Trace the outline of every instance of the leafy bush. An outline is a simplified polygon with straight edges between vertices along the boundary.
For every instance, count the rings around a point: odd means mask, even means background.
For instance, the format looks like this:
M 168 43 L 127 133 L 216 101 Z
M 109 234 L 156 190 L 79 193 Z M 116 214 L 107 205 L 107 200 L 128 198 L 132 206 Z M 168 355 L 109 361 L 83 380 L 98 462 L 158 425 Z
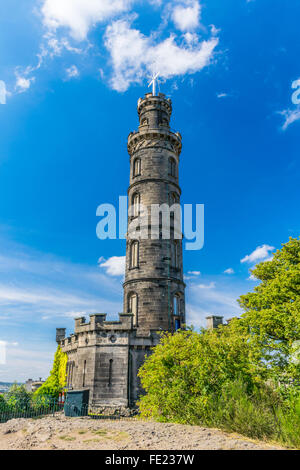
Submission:
M 298 398 L 292 397 L 285 402 L 285 407 L 276 410 L 276 415 L 278 422 L 279 431 L 278 435 L 278 439 L 284 443 L 286 443 L 293 447 L 300 449 L 300 396 L 296 397 Z
M 1 412 L 4 408 L 5 410 L 6 404 L 6 402 L 4 397 L 1 393 L 0 396 L 0 410 Z
M 244 384 L 240 379 L 234 382 L 225 384 L 221 392 L 218 396 L 210 398 L 211 420 L 209 424 L 229 430 L 238 432 L 253 438 L 278 438 L 277 422 L 275 410 L 280 409 L 281 403 L 280 397 L 268 387 L 261 386 L 256 388 L 249 394 Z
M 234 319 L 227 325 L 211 331 L 202 330 L 199 334 L 191 330 L 162 335 L 160 344 L 154 348 L 153 354 L 147 359 L 138 374 L 146 394 L 141 397 L 139 405 L 142 417 L 193 424 L 205 424 L 239 432 L 251 437 L 275 439 L 293 447 L 300 447 L 300 239 L 291 239 L 282 248 L 275 253 L 272 260 L 258 264 L 252 272 L 262 282 L 251 293 L 241 296 L 239 301 L 244 311 L 240 319 Z
M 19 385 L 15 384 L 10 387 L 10 388 L 5 394 L 5 401 L 7 405 L 10 409 L 22 410 L 26 410 L 30 405 L 32 394 L 33 393 L 27 392 L 27 391 L 24 385 Z
M 250 393 L 258 383 L 262 380 L 253 373 L 253 366 L 249 353 L 249 348 L 247 342 L 227 328 L 222 328 L 210 331 L 203 331 L 199 334 L 191 330 L 185 331 L 179 331 L 173 335 L 169 333 L 163 335 L 160 344 L 154 348 L 154 352 L 146 361 L 139 372 L 142 385 L 147 394 L 142 397 L 139 404 L 143 416 L 151 416 L 159 420 L 168 421 L 176 417 L 176 421 L 194 423 L 198 422 L 200 418 L 205 420 L 210 413 L 210 405 L 209 398 L 213 395 L 218 394 L 224 384 L 241 378 Z
M 189 331 L 180 331 L 173 335 L 164 335 L 161 343 L 155 348 L 153 353 L 146 361 L 140 370 L 139 375 L 146 394 L 140 398 L 139 406 L 142 418 L 153 418 L 159 421 L 210 426 L 241 433 L 252 438 L 275 440 L 293 447 L 300 447 L 300 401 L 293 397 L 285 400 L 277 389 L 267 384 L 257 376 L 255 368 L 246 353 L 247 344 L 228 341 L 228 332 L 222 328 L 217 331 L 197 333 Z
M 66 384 L 66 374 L 67 358 L 67 354 L 63 352 L 59 346 L 58 347 L 54 359 L 53 367 L 48 378 L 44 383 L 34 394 L 35 401 L 38 397 L 45 396 L 48 398 L 57 398 L 60 392 L 62 391 Z

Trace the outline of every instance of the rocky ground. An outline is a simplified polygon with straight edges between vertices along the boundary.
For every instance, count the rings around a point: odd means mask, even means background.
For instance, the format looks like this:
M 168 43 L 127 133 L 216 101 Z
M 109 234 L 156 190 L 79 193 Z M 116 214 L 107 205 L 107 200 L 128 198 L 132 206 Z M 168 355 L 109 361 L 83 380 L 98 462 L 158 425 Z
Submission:
M 0 425 L 0 450 L 16 449 L 21 450 L 72 450 L 76 449 L 83 450 L 89 450 L 93 449 L 102 450 L 216 450 L 240 449 L 245 450 L 263 450 L 280 449 L 280 446 L 272 446 L 262 442 L 256 442 L 239 435 L 222 432 L 218 430 L 194 426 L 148 422 L 133 419 L 111 420 L 96 420 L 89 418 L 67 418 L 58 413 L 55 417 L 45 417 L 37 419 L 14 419 Z

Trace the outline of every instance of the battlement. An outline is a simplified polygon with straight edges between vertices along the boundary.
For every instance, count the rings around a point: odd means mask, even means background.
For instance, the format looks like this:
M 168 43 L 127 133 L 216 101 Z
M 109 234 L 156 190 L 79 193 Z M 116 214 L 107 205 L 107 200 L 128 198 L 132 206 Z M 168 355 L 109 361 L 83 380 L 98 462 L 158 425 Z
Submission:
M 119 315 L 119 321 L 106 321 L 107 314 L 90 314 L 90 322 L 86 322 L 86 317 L 80 317 L 75 319 L 75 332 L 68 337 L 65 337 L 65 334 L 61 334 L 61 328 L 57 330 L 56 338 L 58 343 L 65 349 L 71 350 L 76 349 L 81 342 L 82 341 L 78 338 L 86 335 L 90 336 L 97 332 L 107 333 L 112 332 L 119 333 L 131 331 L 133 327 L 133 315 L 121 313 Z M 64 333 L 65 329 L 63 329 Z
M 80 317 L 75 319 L 75 334 L 86 332 L 90 332 L 98 330 L 131 330 L 133 325 L 133 315 L 129 313 L 125 314 L 123 313 L 119 313 L 119 321 L 106 321 L 107 314 L 101 313 L 103 314 L 90 314 L 90 321 L 87 323 L 85 317 Z

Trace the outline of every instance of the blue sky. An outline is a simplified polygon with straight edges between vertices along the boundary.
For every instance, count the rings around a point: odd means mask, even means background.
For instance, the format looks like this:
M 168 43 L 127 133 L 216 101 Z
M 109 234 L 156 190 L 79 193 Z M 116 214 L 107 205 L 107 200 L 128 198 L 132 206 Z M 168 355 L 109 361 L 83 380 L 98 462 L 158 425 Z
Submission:
M 120 195 L 126 195 L 129 177 L 129 159 L 126 147 L 128 133 L 137 128 L 136 100 L 147 91 L 148 76 L 157 68 L 162 78 L 161 90 L 173 100 L 172 127 L 181 132 L 183 139 L 180 172 L 183 204 L 205 203 L 205 244 L 202 251 L 184 251 L 184 270 L 186 275 L 188 324 L 203 325 L 208 314 L 221 314 L 228 318 L 240 313 L 235 299 L 255 286 L 255 280 L 250 279 L 249 269 L 260 261 L 266 259 L 291 236 L 299 236 L 300 176 L 299 147 L 300 105 L 292 102 L 292 84 L 300 78 L 299 3 L 295 1 L 271 0 L 173 0 L 161 2 L 157 0 L 2 0 L 0 7 L 0 341 L 6 341 L 8 363 L 0 365 L 0 380 L 25 380 L 29 377 L 47 377 L 55 348 L 55 327 L 67 327 L 70 333 L 73 329 L 73 318 L 84 313 L 107 312 L 113 319 L 122 309 L 122 270 L 125 242 L 121 240 L 100 241 L 96 236 L 96 207 L 102 203 L 116 204 Z

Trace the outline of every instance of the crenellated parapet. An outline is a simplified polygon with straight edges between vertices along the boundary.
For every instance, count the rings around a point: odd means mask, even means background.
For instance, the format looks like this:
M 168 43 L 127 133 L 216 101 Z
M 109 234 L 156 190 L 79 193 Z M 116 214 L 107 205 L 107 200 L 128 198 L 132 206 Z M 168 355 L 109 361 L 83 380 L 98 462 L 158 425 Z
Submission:
M 119 313 L 119 321 L 106 321 L 107 314 L 94 314 L 90 315 L 90 321 L 87 323 L 85 317 L 80 317 L 75 319 L 75 333 L 80 334 L 80 333 L 91 332 L 98 330 L 112 330 L 110 329 L 119 330 L 132 330 L 132 319 L 133 315 L 129 313 L 125 314 L 123 313 Z

